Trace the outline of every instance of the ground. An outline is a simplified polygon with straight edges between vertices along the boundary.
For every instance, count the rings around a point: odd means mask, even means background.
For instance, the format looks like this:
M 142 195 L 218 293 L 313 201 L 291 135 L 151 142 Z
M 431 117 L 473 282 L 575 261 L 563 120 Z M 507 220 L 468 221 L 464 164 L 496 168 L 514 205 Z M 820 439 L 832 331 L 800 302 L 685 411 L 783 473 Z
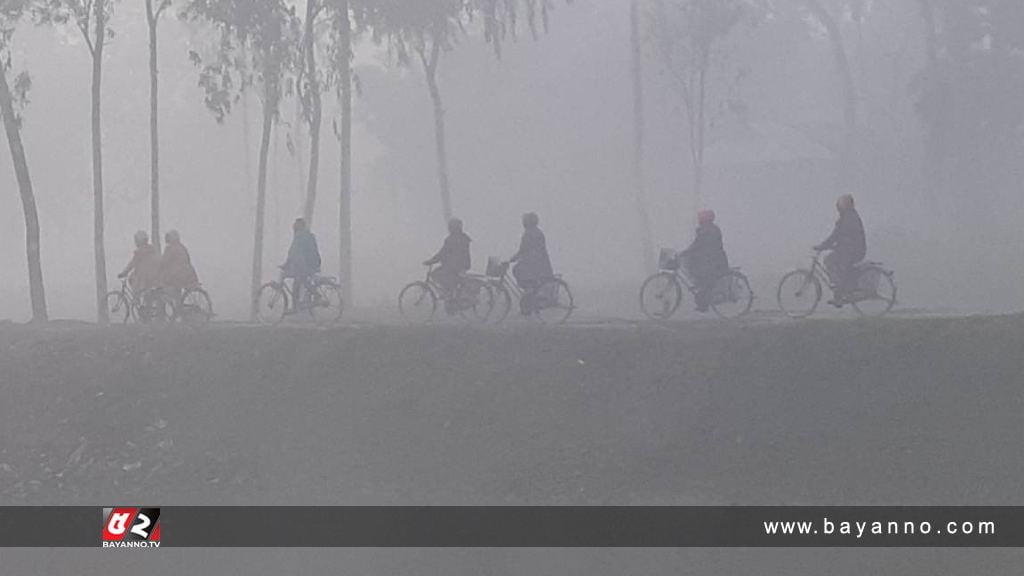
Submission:
M 162 505 L 547 504 L 630 504 L 1019 505 L 1024 433 L 1024 317 L 1020 316 L 746 323 L 589 323 L 560 327 L 521 325 L 499 330 L 464 326 L 352 326 L 329 330 L 212 325 L 201 331 L 71 325 L 0 328 L 0 505 L 145 503 Z M 498 565 L 497 573 L 533 573 L 552 562 L 570 572 L 624 573 L 624 561 L 651 571 L 750 574 L 763 562 L 792 574 L 810 573 L 817 560 L 862 567 L 865 557 L 842 551 L 818 552 L 748 551 L 733 557 L 709 551 L 570 555 L 564 552 L 424 553 L 344 553 L 370 572 L 409 572 L 423 560 L 438 573 Z M 906 553 L 871 554 L 870 573 L 937 573 L 972 555 Z M 1016 567 L 1023 557 L 1011 552 L 991 559 Z M 304 558 L 282 550 L 267 558 Z M 261 573 L 273 559 L 243 573 Z M 228 558 L 208 552 L 214 563 Z

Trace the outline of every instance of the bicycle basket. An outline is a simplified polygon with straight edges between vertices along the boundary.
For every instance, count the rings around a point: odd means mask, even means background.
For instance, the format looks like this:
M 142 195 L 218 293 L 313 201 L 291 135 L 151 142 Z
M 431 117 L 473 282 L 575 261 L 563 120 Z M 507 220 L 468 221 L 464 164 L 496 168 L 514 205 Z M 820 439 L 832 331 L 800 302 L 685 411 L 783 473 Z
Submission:
M 502 262 L 498 257 L 489 257 L 487 262 L 486 275 L 493 278 L 502 278 L 506 273 L 508 266 L 507 264 Z
M 662 248 L 659 253 L 659 269 L 664 270 L 679 270 L 679 261 L 678 254 L 675 250 L 668 248 Z

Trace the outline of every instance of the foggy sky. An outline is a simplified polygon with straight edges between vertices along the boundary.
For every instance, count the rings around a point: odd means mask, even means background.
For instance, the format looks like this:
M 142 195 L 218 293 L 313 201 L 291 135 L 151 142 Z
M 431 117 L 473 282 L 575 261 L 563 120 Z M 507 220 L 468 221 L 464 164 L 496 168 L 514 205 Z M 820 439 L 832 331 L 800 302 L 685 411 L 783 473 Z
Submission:
M 517 249 L 520 213 L 538 211 L 556 268 L 583 294 L 584 313 L 635 314 L 635 296 L 644 275 L 631 179 L 632 128 L 627 5 L 621 0 L 590 0 L 556 8 L 550 32 L 535 41 L 523 30 L 498 62 L 478 34 L 463 38 L 440 62 L 440 84 L 445 103 L 453 203 L 473 242 L 474 268 L 481 270 L 489 255 L 508 257 Z M 751 274 L 760 307 L 774 307 L 774 284 L 785 271 L 807 260 L 809 247 L 824 238 L 833 224 L 836 162 L 825 144 L 842 123 L 837 79 L 825 39 L 800 40 L 770 26 L 742 33 L 730 50 L 750 72 L 738 90 L 749 111 L 744 121 L 724 117 L 711 134 L 706 203 L 717 210 L 731 261 Z M 920 173 L 920 133 L 907 85 L 924 60 L 915 14 L 893 6 L 889 20 L 861 40 L 849 33 L 868 144 L 856 195 L 868 230 L 869 258 L 884 260 L 897 269 L 901 305 L 996 309 L 1016 308 L 1022 272 L 1018 251 L 1024 202 L 1020 194 L 989 197 L 984 225 L 958 231 L 960 204 L 936 201 L 924 190 Z M 197 70 L 186 59 L 190 32 L 173 16 L 160 23 L 162 230 L 178 229 L 222 317 L 244 317 L 251 263 L 259 108 L 256 97 L 249 98 L 247 133 L 240 104 L 220 126 L 204 108 Z M 444 238 L 435 171 L 430 103 L 420 69 L 390 66 L 382 48 L 361 43 L 357 70 L 362 90 L 355 100 L 353 226 L 355 300 L 358 306 L 392 306 L 401 285 L 422 276 L 421 261 L 435 252 Z M 51 318 L 94 318 L 88 52 L 74 33 L 24 26 L 15 34 L 15 70 L 27 69 L 34 78 L 23 133 L 41 218 L 43 261 Z M 104 127 L 106 234 L 109 283 L 131 256 L 133 232 L 149 228 L 148 88 L 147 33 L 140 4 L 120 3 L 104 68 Z M 656 246 L 684 247 L 692 235 L 692 202 L 684 117 L 679 99 L 653 56 L 646 58 L 647 181 Z M 286 131 L 295 135 L 295 101 L 285 100 L 271 151 L 264 272 L 268 280 L 286 253 L 292 220 L 301 213 L 300 160 L 288 151 Z M 0 155 L 0 318 L 27 320 L 29 310 L 24 255 L 24 221 L 5 139 Z M 331 126 L 338 113 L 333 97 L 326 102 L 318 205 L 315 226 L 328 274 L 337 274 L 338 146 Z M 294 144 L 309 146 L 303 129 Z

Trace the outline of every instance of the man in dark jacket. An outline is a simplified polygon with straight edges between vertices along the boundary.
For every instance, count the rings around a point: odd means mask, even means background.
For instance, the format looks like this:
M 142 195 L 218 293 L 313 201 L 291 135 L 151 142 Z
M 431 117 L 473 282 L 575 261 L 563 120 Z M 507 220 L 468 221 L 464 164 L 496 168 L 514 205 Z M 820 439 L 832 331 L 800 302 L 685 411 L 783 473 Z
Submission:
M 307 285 L 309 278 L 321 270 L 321 258 L 315 236 L 310 232 L 307 224 L 303 218 L 297 218 L 292 226 L 294 234 L 292 243 L 289 249 L 287 260 L 281 267 L 283 278 L 292 278 L 294 298 L 296 304 L 302 301 L 302 288 Z
M 441 249 L 435 256 L 425 261 L 424 265 L 429 266 L 439 264 L 441 265 L 431 273 L 431 278 L 440 286 L 447 296 L 454 295 L 461 277 L 471 266 L 470 246 L 471 240 L 469 236 L 463 232 L 463 226 L 462 221 L 453 217 L 448 224 L 449 233 L 445 240 Z
M 836 283 L 835 298 L 829 302 L 838 308 L 842 306 L 846 296 L 851 290 L 854 267 L 866 257 L 866 239 L 862 221 L 854 206 L 854 199 L 850 194 L 843 194 L 837 201 L 836 207 L 840 215 L 830 236 L 820 244 L 814 247 L 817 251 L 832 250 L 824 259 L 825 266 Z
M 132 259 L 118 276 L 118 278 L 129 277 L 129 282 L 135 292 L 139 294 L 151 288 L 158 287 L 160 278 L 160 254 L 154 245 L 150 243 L 148 233 L 140 230 L 134 236 L 135 249 Z
M 525 291 L 535 290 L 541 283 L 554 275 L 546 245 L 545 235 L 539 228 L 539 218 L 537 214 L 532 212 L 523 215 L 522 222 L 524 229 L 519 249 L 515 255 L 509 260 L 515 264 L 512 272 L 519 286 Z
M 709 308 L 712 290 L 717 280 L 729 270 L 728 260 L 724 247 L 721 230 L 715 223 L 715 214 L 713 210 L 703 210 L 698 213 L 698 226 L 694 240 L 689 247 L 680 254 L 685 264 L 685 268 L 694 283 L 697 290 L 695 297 L 698 312 L 706 312 Z
M 165 233 L 165 247 L 160 263 L 160 282 L 163 287 L 171 292 L 179 302 L 185 290 L 199 287 L 200 283 L 195 269 L 191 262 L 190 255 L 186 247 L 182 244 L 179 232 L 174 229 Z

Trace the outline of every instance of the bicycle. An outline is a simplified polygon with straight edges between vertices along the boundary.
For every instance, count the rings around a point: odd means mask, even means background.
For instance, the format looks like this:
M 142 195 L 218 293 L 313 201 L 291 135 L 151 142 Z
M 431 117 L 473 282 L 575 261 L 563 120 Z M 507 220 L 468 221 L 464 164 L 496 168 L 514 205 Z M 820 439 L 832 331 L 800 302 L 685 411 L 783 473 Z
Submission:
M 651 320 L 666 320 L 672 317 L 681 305 L 684 289 L 696 297 L 699 290 L 695 283 L 688 277 L 681 264 L 681 254 L 669 249 L 662 249 L 659 256 L 659 271 L 646 279 L 641 288 L 640 297 L 641 310 Z M 740 318 L 751 310 L 754 298 L 748 279 L 739 269 L 734 267 L 717 279 L 711 289 L 709 306 L 719 318 L 730 320 Z
M 889 312 L 895 304 L 897 291 L 894 279 L 894 272 L 883 267 L 883 263 L 867 261 L 856 265 L 853 270 L 855 287 L 841 299 L 837 292 L 838 284 L 821 261 L 821 250 L 815 250 L 809 269 L 797 269 L 786 274 L 781 280 L 778 287 L 777 298 L 780 309 L 791 318 L 806 318 L 815 312 L 822 297 L 822 285 L 826 286 L 832 291 L 834 300 L 841 304 L 850 303 L 859 314 L 866 316 L 881 316 Z
M 171 321 L 180 321 L 184 324 L 194 328 L 205 326 L 214 316 L 212 302 L 207 292 L 200 285 L 188 288 L 180 289 L 157 288 L 161 297 L 169 299 L 172 311 Z
M 267 325 L 276 325 L 282 322 L 286 317 L 307 312 L 318 326 L 325 327 L 335 325 L 341 318 L 344 311 L 344 303 L 341 286 L 335 278 L 317 275 L 313 275 L 303 282 L 304 293 L 301 301 L 296 301 L 294 280 L 290 286 L 283 276 L 279 280 L 266 283 L 260 287 L 255 296 L 256 300 L 257 317 L 260 322 Z
M 405 320 L 410 323 L 424 324 L 432 321 L 436 313 L 438 302 L 443 302 L 446 312 L 451 316 L 457 315 L 463 318 L 479 322 L 486 322 L 494 308 L 495 298 L 494 291 L 484 277 L 473 274 L 465 274 L 461 275 L 453 297 L 430 276 L 435 267 L 428 265 L 425 280 L 409 283 L 400 291 L 398 303 L 400 313 Z
M 109 320 L 126 324 L 133 319 L 143 324 L 166 321 L 174 317 L 173 307 L 171 302 L 162 295 L 159 288 L 150 288 L 137 293 L 132 286 L 127 277 L 121 277 L 121 289 L 106 293 L 105 302 Z
M 503 323 L 511 311 L 513 300 L 518 301 L 523 315 L 529 317 L 534 316 L 548 324 L 560 324 L 568 320 L 574 309 L 574 298 L 568 285 L 558 274 L 528 289 L 523 289 L 509 273 L 510 263 L 493 257 L 488 260 L 486 275 L 488 281 L 497 294 L 497 305 L 500 311 L 495 318 L 495 323 Z

